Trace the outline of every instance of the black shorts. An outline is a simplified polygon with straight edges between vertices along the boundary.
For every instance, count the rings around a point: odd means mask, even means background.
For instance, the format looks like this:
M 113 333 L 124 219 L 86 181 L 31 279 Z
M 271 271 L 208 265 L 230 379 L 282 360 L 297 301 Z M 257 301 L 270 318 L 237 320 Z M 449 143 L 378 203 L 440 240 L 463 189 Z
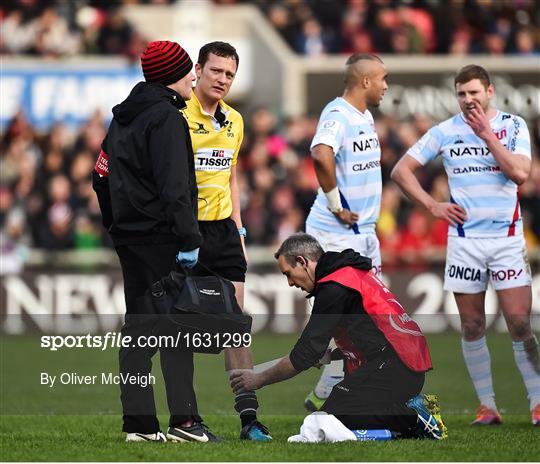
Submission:
M 346 375 L 343 381 L 334 386 L 330 395 L 321 409 L 326 412 L 334 415 L 350 429 L 387 429 L 407 435 L 415 427 L 417 414 L 404 403 L 421 392 L 426 374 L 411 371 L 403 363 L 394 352 L 387 356 L 369 361 L 352 374 Z
M 199 252 L 198 264 L 193 268 L 192 275 L 204 276 L 211 275 L 214 273 L 233 282 L 245 282 L 245 278 L 247 267 L 247 263 L 243 251 L 240 236 L 236 224 L 231 218 L 215 221 L 199 221 L 199 229 L 204 241 Z

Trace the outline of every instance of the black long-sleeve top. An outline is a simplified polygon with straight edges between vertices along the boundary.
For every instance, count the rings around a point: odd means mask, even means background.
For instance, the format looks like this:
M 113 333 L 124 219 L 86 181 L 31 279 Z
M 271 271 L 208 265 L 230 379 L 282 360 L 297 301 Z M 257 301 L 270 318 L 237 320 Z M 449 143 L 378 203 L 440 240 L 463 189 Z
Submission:
M 108 157 L 109 175 L 101 177 L 94 171 L 93 186 L 98 196 L 104 224 L 116 245 L 140 243 L 177 243 L 180 251 L 195 249 L 202 244 L 197 222 L 197 188 L 194 169 L 194 160 L 188 125 L 178 110 L 186 105 L 180 95 L 171 89 L 159 84 L 142 82 L 136 85 L 126 100 L 112 109 L 114 117 L 102 146 Z

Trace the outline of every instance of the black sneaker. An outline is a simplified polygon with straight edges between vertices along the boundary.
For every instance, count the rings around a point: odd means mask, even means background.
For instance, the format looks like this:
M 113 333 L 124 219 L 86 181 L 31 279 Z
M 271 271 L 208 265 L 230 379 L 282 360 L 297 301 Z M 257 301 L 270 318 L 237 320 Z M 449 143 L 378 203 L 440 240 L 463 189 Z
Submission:
M 223 439 L 213 434 L 203 422 L 194 422 L 191 426 L 187 427 L 179 426 L 173 427 L 169 427 L 167 433 L 167 439 L 174 442 L 200 442 L 204 443 L 209 442 L 221 442 Z
M 132 433 L 127 433 L 126 442 L 167 442 L 165 435 L 161 431 L 154 433 L 150 434 Z

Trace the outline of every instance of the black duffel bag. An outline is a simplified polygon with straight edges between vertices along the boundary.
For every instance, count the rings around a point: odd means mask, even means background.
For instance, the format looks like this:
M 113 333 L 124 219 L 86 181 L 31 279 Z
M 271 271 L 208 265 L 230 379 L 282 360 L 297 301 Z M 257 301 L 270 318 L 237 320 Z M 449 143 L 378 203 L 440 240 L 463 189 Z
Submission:
M 225 348 L 249 346 L 251 342 L 251 330 L 252 318 L 243 313 L 236 300 L 234 286 L 230 281 L 216 276 L 190 276 L 182 272 L 172 271 L 167 276 L 154 283 L 147 291 L 141 302 L 144 306 L 145 313 L 151 312 L 158 315 L 157 334 L 175 337 L 175 346 L 195 352 L 218 354 Z

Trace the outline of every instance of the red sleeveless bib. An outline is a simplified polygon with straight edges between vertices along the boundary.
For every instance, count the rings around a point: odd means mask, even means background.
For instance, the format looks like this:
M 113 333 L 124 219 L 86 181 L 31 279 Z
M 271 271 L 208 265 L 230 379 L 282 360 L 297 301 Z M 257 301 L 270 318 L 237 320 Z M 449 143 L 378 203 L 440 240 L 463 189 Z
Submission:
M 344 267 L 321 279 L 318 283 L 333 281 L 358 292 L 362 296 L 365 312 L 371 317 L 378 329 L 382 332 L 401 360 L 410 369 L 417 372 L 425 372 L 433 368 L 427 342 L 418 325 L 413 321 L 390 291 L 376 276 L 368 271 L 361 270 L 350 267 Z M 338 347 L 343 350 L 346 357 L 351 348 L 343 336 L 345 332 L 343 328 L 338 328 L 335 339 Z M 355 370 L 360 366 L 350 366 Z

